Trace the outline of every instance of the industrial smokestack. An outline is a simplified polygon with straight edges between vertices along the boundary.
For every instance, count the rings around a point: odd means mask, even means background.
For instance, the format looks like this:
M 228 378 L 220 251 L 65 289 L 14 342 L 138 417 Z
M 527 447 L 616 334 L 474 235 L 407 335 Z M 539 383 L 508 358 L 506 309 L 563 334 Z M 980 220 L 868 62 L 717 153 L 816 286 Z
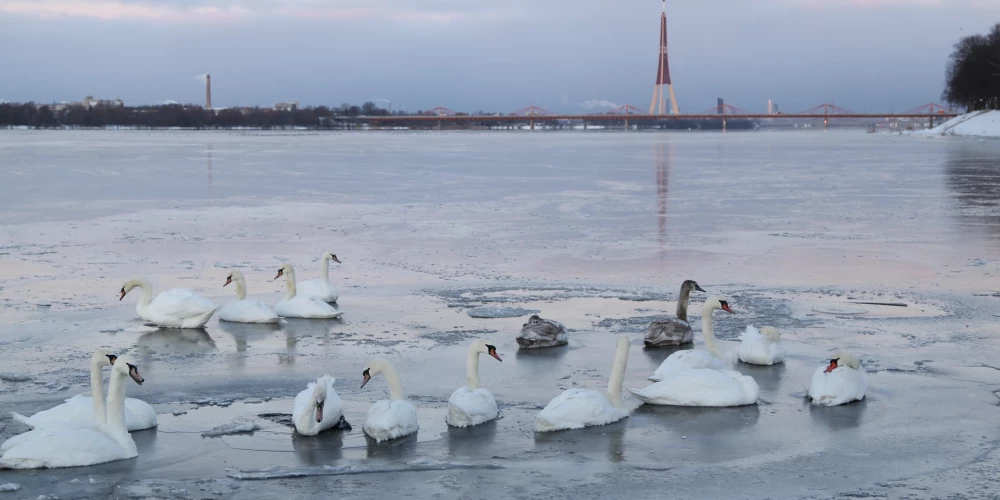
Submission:
M 206 106 L 205 104 L 206 109 L 212 109 L 211 92 L 211 79 L 210 74 L 206 74 Z

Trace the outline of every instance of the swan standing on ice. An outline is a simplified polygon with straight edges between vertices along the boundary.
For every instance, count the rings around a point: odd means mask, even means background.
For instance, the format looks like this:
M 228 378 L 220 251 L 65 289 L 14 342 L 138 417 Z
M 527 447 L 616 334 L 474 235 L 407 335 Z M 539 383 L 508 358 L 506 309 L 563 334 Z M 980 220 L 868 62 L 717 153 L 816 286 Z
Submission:
M 694 280 L 686 280 L 681 284 L 676 310 L 676 317 L 672 317 L 661 320 L 654 320 L 648 326 L 644 341 L 645 347 L 650 348 L 679 345 L 693 342 L 693 331 L 687 317 L 687 310 L 691 291 L 705 292 Z
M 739 359 L 745 363 L 759 365 L 771 365 L 782 363 L 786 354 L 786 348 L 780 344 L 780 333 L 776 328 L 769 326 L 762 326 L 759 330 L 752 325 L 748 325 L 743 335 L 739 350 Z
M 617 339 L 616 353 L 606 395 L 594 390 L 575 388 L 568 389 L 553 399 L 536 415 L 535 428 L 537 432 L 547 432 L 568 429 L 578 429 L 588 426 L 606 425 L 627 417 L 628 413 L 622 409 L 622 398 L 621 393 L 629 350 L 628 337 L 622 336 Z
M 285 275 L 286 281 L 287 295 L 285 299 L 277 303 L 274 307 L 274 311 L 281 317 L 302 318 L 339 318 L 343 313 L 324 302 L 318 299 L 297 295 L 294 267 L 290 264 L 285 264 L 278 271 L 275 280 Z
M 209 300 L 187 289 L 177 288 L 162 292 L 152 299 L 152 286 L 144 279 L 134 279 L 125 283 L 121 289 L 120 302 L 127 293 L 137 286 L 142 288 L 143 293 L 135 308 L 140 317 L 160 327 L 169 328 L 201 328 L 209 321 L 217 306 Z
M 366 364 L 363 373 L 362 389 L 374 375 L 381 374 L 385 377 L 389 390 L 389 399 L 378 401 L 372 405 L 367 414 L 367 419 L 362 428 L 364 433 L 376 441 L 380 442 L 406 436 L 418 431 L 419 427 L 415 407 L 409 402 L 405 400 L 401 382 L 397 373 L 389 362 L 381 358 L 376 358 Z
M 746 376 L 736 371 L 728 369 L 719 357 L 715 344 L 712 319 L 712 312 L 718 308 L 732 313 L 727 301 L 717 297 L 710 297 L 703 308 L 702 321 L 707 351 L 693 350 L 676 352 L 667 358 L 654 375 L 658 381 L 642 389 L 627 389 L 644 403 L 662 405 L 715 407 L 748 405 L 756 403 L 759 396 L 759 387 L 752 377 Z M 686 354 L 669 363 L 676 355 Z
M 467 364 L 467 383 L 465 387 L 461 387 L 453 392 L 449 399 L 449 411 L 445 421 L 449 426 L 460 427 L 475 426 L 494 419 L 500 414 L 494 397 L 490 391 L 479 386 L 479 376 L 478 371 L 480 354 L 487 354 L 502 362 L 501 357 L 497 354 L 495 346 L 489 344 L 484 340 L 480 339 L 472 343 L 468 351 Z
M 313 382 L 310 382 L 305 389 L 298 394 L 295 399 L 292 417 L 297 433 L 306 436 L 314 436 L 328 429 L 343 429 L 350 430 L 351 426 L 346 421 L 343 416 L 343 405 L 341 399 L 334 388 L 335 378 L 326 374 Z
M 550 347 L 568 344 L 566 328 L 560 323 L 553 320 L 544 319 L 536 315 L 532 315 L 529 319 L 523 326 L 521 331 L 516 340 L 520 347 L 525 348 L 537 348 Z
M 103 385 L 102 368 L 106 366 L 112 366 L 118 357 L 98 348 L 92 356 L 90 369 L 91 381 L 91 396 L 77 395 L 50 409 L 41 411 L 29 417 L 24 416 L 15 412 L 11 412 L 12 418 L 34 429 L 55 424 L 85 424 L 95 426 L 106 423 L 106 402 Z M 128 431 L 142 430 L 156 427 L 158 424 L 156 411 L 147 402 L 134 398 L 125 398 L 125 420 Z
M 819 367 L 813 375 L 808 395 L 813 405 L 834 406 L 864 399 L 867 387 L 867 377 L 865 371 L 861 369 L 859 360 L 851 353 L 844 351 L 838 351 L 831 359 L 829 365 L 825 367 Z
M 134 360 L 120 355 L 112 366 L 107 409 L 107 422 L 95 427 L 90 425 L 69 423 L 42 427 L 12 438 L 18 440 L 16 444 L 5 449 L 0 457 L 0 468 L 24 469 L 85 466 L 132 458 L 138 455 L 136 446 L 126 428 L 124 403 L 127 377 L 131 377 L 140 386 L 144 381 Z
M 232 270 L 229 275 L 223 287 L 235 281 L 236 285 L 237 300 L 227 304 L 219 310 L 219 320 L 244 323 L 278 323 L 279 319 L 277 314 L 268 306 L 261 301 L 246 299 L 246 283 L 243 273 L 238 270 Z
M 307 297 L 313 297 L 327 303 L 336 303 L 339 297 L 339 293 L 329 280 L 329 263 L 331 260 L 341 265 L 341 262 L 334 253 L 326 252 L 322 258 L 322 270 L 321 279 L 314 279 L 308 280 L 298 283 L 298 293 Z

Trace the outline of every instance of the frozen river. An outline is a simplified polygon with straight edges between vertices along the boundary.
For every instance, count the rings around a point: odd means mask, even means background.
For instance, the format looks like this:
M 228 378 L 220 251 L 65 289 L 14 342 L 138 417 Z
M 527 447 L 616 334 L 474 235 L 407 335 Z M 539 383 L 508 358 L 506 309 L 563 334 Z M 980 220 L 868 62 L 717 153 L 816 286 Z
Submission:
M 1000 141 L 837 132 L 674 133 L 304 133 L 3 131 L 0 142 L 0 441 L 25 430 L 7 411 L 31 414 L 89 389 L 87 362 L 97 346 L 138 358 L 146 384 L 128 386 L 128 395 L 155 405 L 160 429 L 134 433 L 140 457 L 93 467 L 0 473 L 0 484 L 15 483 L 21 488 L 0 498 L 331 498 L 383 498 L 406 494 L 419 498 L 664 498 L 983 498 L 1000 492 L 1000 366 L 997 337 L 1000 318 Z M 641 406 L 619 424 L 551 434 L 534 434 L 534 414 L 563 389 L 606 387 L 617 335 L 627 334 L 632 344 L 624 385 L 637 388 L 670 352 L 642 350 L 642 331 L 652 317 L 671 313 L 682 280 L 694 279 L 711 293 L 727 295 L 737 314 L 717 317 L 716 333 L 730 351 L 746 324 L 777 326 L 790 353 L 786 364 L 771 368 L 739 367 L 762 387 L 758 405 L 723 409 Z M 284 283 L 271 280 L 282 263 L 294 263 L 300 280 L 316 277 L 325 250 L 339 255 L 330 277 L 341 289 L 342 320 L 291 320 L 270 328 L 209 322 L 205 330 L 156 330 L 135 316 L 136 290 L 119 303 L 118 290 L 130 278 L 147 277 L 157 292 L 174 287 L 188 287 L 222 305 L 235 297 L 223 283 L 233 267 L 245 272 L 250 296 L 274 304 L 284 295 Z M 393 360 L 420 418 L 420 432 L 408 438 L 375 445 L 360 431 L 369 405 L 388 395 L 381 377 L 360 389 L 362 368 L 375 355 Z M 480 377 L 500 403 L 501 419 L 473 429 L 446 427 L 447 398 L 465 382 L 465 351 L 474 338 L 487 338 L 497 346 L 504 363 L 482 359 Z M 296 393 L 324 372 L 334 376 L 353 430 L 312 438 L 294 437 L 284 418 Z M 859 355 L 870 379 L 866 401 L 833 408 L 813 408 L 803 399 L 812 372 L 840 346 Z M 520 352 L 514 339 L 527 317 L 481 318 L 467 314 L 475 306 L 516 306 L 561 321 L 571 330 L 568 347 Z M 254 433 L 204 438 L 200 433 L 233 422 L 257 425 Z M 692 297 L 697 346 L 701 344 L 698 294 Z

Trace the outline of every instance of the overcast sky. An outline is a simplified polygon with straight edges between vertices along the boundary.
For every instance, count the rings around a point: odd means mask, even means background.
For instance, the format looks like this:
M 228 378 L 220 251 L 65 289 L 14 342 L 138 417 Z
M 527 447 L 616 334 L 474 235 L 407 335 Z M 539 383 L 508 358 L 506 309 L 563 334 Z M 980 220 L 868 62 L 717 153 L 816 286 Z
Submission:
M 384 98 L 413 111 L 442 105 L 455 110 L 510 112 L 532 104 L 567 113 L 625 102 L 648 109 L 656 70 L 660 1 L 653 0 L 0 0 L 0 100 L 46 102 L 80 100 L 86 95 L 123 99 L 128 105 L 171 101 L 203 103 L 204 87 L 195 76 L 211 73 L 214 106 L 270 105 L 278 101 L 336 105 Z M 713 106 L 717 96 L 742 109 L 763 111 L 769 98 L 791 113 L 828 101 L 855 111 L 900 111 L 940 99 L 945 65 L 953 44 L 964 35 L 983 32 L 1000 19 L 1000 0 L 668 0 L 671 71 L 681 112 L 697 112 Z

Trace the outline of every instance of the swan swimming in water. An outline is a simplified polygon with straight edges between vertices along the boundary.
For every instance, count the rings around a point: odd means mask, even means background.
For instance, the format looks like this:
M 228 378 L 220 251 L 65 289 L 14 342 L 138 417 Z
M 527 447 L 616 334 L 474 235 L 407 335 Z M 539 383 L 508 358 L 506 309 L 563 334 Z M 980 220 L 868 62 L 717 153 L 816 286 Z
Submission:
M 715 344 L 712 319 L 713 310 L 720 309 L 732 313 L 726 300 L 713 296 L 708 299 L 703 307 L 702 319 L 707 351 L 693 350 L 676 352 L 663 362 L 655 375 L 660 380 L 642 389 L 627 389 L 644 403 L 662 405 L 718 407 L 755 404 L 759 396 L 759 386 L 753 378 L 727 368 L 719 357 Z M 679 356 L 672 363 L 668 363 L 674 356 Z
M 606 425 L 627 418 L 628 414 L 623 408 L 621 393 L 629 350 L 628 337 L 622 336 L 617 339 L 616 353 L 606 395 L 598 391 L 579 388 L 570 388 L 551 400 L 536 416 L 534 429 L 538 432 L 548 432 L 569 429 L 578 429 L 588 426 Z
M 556 321 L 541 318 L 537 314 L 531 316 L 528 321 L 523 326 L 521 331 L 516 340 L 520 347 L 525 348 L 537 348 L 550 347 L 564 345 L 568 343 L 566 330 L 564 325 Z
M 237 300 L 227 304 L 219 310 L 219 319 L 224 321 L 246 323 L 262 323 L 271 324 L 279 322 L 279 317 L 269 306 L 258 300 L 246 299 L 246 283 L 243 273 L 238 270 L 232 270 L 228 276 L 223 287 L 235 282 L 236 286 Z
M 693 331 L 687 317 L 687 310 L 691 291 L 705 292 L 694 280 L 686 280 L 681 284 L 676 310 L 676 316 L 660 320 L 654 320 L 648 326 L 644 341 L 644 346 L 649 348 L 680 345 L 693 342 Z
M 332 261 L 342 264 L 336 255 L 330 252 L 325 252 L 322 258 L 322 271 L 321 278 L 308 280 L 298 283 L 298 293 L 306 297 L 314 297 L 324 302 L 331 303 L 337 302 L 339 295 L 338 290 L 329 282 L 329 262 Z
M 91 465 L 132 458 L 138 455 L 135 443 L 126 429 L 124 405 L 126 379 L 130 377 L 140 385 L 144 382 L 135 361 L 129 357 L 119 355 L 112 366 L 109 391 L 110 396 L 107 406 L 107 422 L 97 426 L 75 423 L 56 424 L 32 430 L 10 439 L 18 441 L 12 446 L 6 446 L 0 457 L 0 468 L 23 469 L 70 467 Z
M 295 397 L 292 419 L 297 433 L 306 436 L 314 436 L 328 429 L 340 429 L 348 430 L 352 429 L 343 416 L 344 407 L 340 398 L 333 386 L 336 379 L 327 374 L 306 385 L 308 386 Z
M 144 279 L 134 279 L 125 283 L 121 289 L 120 301 L 125 297 L 127 293 L 136 287 L 142 288 L 142 295 L 136 306 L 136 310 L 139 316 L 149 322 L 164 328 L 201 328 L 207 323 L 215 311 L 217 306 L 208 299 L 187 289 L 181 288 L 176 288 L 160 293 L 153 299 L 152 294 L 152 286 Z
M 364 366 L 362 388 L 377 374 L 383 374 L 389 389 L 389 399 L 377 401 L 368 411 L 367 419 L 362 428 L 365 434 L 378 442 L 404 437 L 418 431 L 419 427 L 415 407 L 405 399 L 400 378 L 391 364 L 382 358 L 375 358 Z
M 485 340 L 479 339 L 472 343 L 468 351 L 467 364 L 467 386 L 461 387 L 453 392 L 449 399 L 449 411 L 446 417 L 446 423 L 451 426 L 458 427 L 474 426 L 495 419 L 500 414 L 494 397 L 490 391 L 479 386 L 479 378 L 478 371 L 480 354 L 487 354 L 502 362 L 502 360 L 496 351 L 496 347 L 487 343 Z
M 275 280 L 285 275 L 287 292 L 286 298 L 275 305 L 274 310 L 280 317 L 303 318 L 339 318 L 344 313 L 318 299 L 298 295 L 294 267 L 290 264 L 285 264 L 278 271 Z
M 834 354 L 827 366 L 818 368 L 813 375 L 808 395 L 813 405 L 832 406 L 839 405 L 864 399 L 867 387 L 867 377 L 865 371 L 861 368 L 860 361 L 851 353 L 841 350 Z
M 763 326 L 759 330 L 752 325 L 748 325 L 743 335 L 739 350 L 739 359 L 745 363 L 759 365 L 771 365 L 782 363 L 786 355 L 786 349 L 780 342 L 780 332 L 772 326 Z
M 102 368 L 113 365 L 118 356 L 99 349 L 92 354 L 90 370 L 91 380 L 91 396 L 77 395 L 50 409 L 41 411 L 29 417 L 11 411 L 12 418 L 32 428 L 38 428 L 56 424 L 76 423 L 96 426 L 106 421 L 106 400 L 103 387 Z M 158 426 L 157 415 L 153 407 L 144 401 L 134 398 L 125 398 L 125 418 L 128 431 L 143 430 Z

